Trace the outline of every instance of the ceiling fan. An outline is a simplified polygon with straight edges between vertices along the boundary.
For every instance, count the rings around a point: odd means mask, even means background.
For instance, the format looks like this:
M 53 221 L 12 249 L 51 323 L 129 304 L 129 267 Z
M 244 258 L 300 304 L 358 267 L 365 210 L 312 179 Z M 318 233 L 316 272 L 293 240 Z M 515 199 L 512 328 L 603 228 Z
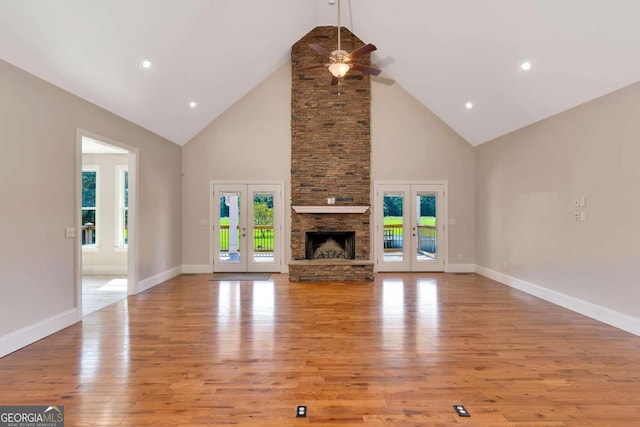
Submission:
M 354 62 L 357 57 L 371 53 L 377 49 L 375 45 L 369 43 L 351 52 L 346 51 L 341 49 L 341 36 L 340 13 L 341 9 L 340 0 L 338 0 L 338 31 L 337 38 L 338 40 L 337 49 L 331 52 L 317 44 L 310 44 L 309 47 L 328 59 L 328 63 L 307 67 L 307 69 L 327 67 L 332 75 L 331 85 L 337 85 L 340 79 L 346 75 L 351 69 L 376 76 L 382 73 L 380 69 L 367 66 Z

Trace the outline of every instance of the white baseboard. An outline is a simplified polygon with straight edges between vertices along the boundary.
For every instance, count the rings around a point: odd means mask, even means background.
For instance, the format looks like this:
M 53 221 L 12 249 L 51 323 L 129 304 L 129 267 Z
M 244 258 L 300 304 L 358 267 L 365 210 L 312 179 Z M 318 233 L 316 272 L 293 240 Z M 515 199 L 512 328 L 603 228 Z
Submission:
M 475 272 L 476 267 L 475 264 L 446 264 L 445 268 L 445 272 L 450 273 L 471 273 Z
M 82 269 L 82 274 L 102 274 L 109 275 L 107 274 L 127 275 L 127 265 L 87 265 L 83 264 Z
M 169 270 L 165 271 L 143 280 L 139 281 L 137 288 L 137 292 L 140 293 L 145 291 L 165 281 L 177 276 L 181 274 L 182 269 L 180 265 Z
M 640 319 L 564 294 L 558 292 L 529 282 L 524 281 L 500 272 L 476 265 L 476 273 L 514 288 L 522 291 L 573 311 L 630 333 L 640 336 Z
M 0 358 L 59 331 L 79 321 L 80 317 L 78 310 L 74 308 L 56 315 L 0 337 Z
M 182 265 L 182 273 L 185 274 L 198 274 L 213 273 L 213 267 L 214 266 L 205 264 L 206 265 Z

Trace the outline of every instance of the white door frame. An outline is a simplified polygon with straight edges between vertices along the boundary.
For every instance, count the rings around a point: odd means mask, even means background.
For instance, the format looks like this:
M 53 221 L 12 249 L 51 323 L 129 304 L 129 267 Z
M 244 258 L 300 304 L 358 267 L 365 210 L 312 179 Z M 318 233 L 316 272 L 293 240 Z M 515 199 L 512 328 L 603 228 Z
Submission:
M 275 227 L 274 255 L 275 259 L 273 264 L 266 264 L 253 268 L 247 257 L 253 254 L 249 250 L 245 256 L 247 260 L 248 271 L 270 271 L 283 273 L 285 268 L 284 255 L 285 236 L 284 217 L 284 182 L 280 181 L 241 181 L 213 180 L 210 181 L 209 198 L 209 207 L 210 211 L 209 216 L 209 259 L 214 272 L 230 270 L 222 267 L 216 259 L 217 254 L 215 253 L 214 244 L 219 237 L 219 233 L 217 220 L 218 215 L 214 207 L 219 203 L 214 196 L 217 188 L 222 187 L 232 187 L 237 186 L 238 189 L 244 187 L 246 192 L 251 188 L 263 186 L 266 187 L 275 187 L 266 191 L 272 191 L 276 193 L 276 199 L 274 205 L 274 229 Z M 246 203 L 245 214 L 252 210 L 252 204 Z
M 436 181 L 374 181 L 375 208 L 374 219 L 373 248 L 375 255 L 375 271 L 445 271 L 448 258 L 448 181 L 444 180 Z M 416 212 L 413 208 L 413 199 L 416 193 L 414 189 L 426 186 L 438 187 L 438 192 L 442 195 L 437 206 L 438 249 L 438 262 L 430 263 L 413 261 L 417 248 L 417 239 L 412 238 L 409 244 L 403 244 L 404 257 L 402 262 L 394 263 L 384 263 L 384 246 L 383 242 L 384 224 L 382 207 L 383 201 L 383 191 L 393 188 L 401 189 L 406 195 L 403 200 L 403 215 L 411 219 L 403 222 L 403 236 L 409 236 L 413 234 L 412 223 L 415 219 Z
M 76 240 L 75 261 L 76 305 L 78 311 L 78 320 L 82 321 L 82 241 L 81 237 L 82 217 L 82 137 L 88 137 L 124 149 L 128 151 L 128 214 L 127 272 L 127 295 L 134 295 L 139 293 L 138 280 L 138 188 L 139 149 L 91 132 L 81 128 L 76 128 L 76 160 L 75 183 L 76 204 L 75 236 Z

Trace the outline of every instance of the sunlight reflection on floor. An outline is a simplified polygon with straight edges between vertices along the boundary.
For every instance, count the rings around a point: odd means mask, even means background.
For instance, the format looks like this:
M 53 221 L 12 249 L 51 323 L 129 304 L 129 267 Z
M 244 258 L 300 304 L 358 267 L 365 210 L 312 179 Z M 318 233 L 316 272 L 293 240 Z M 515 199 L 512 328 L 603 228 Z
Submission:
M 109 281 L 100 287 L 99 290 L 108 291 L 126 291 L 127 289 L 127 278 L 117 278 Z

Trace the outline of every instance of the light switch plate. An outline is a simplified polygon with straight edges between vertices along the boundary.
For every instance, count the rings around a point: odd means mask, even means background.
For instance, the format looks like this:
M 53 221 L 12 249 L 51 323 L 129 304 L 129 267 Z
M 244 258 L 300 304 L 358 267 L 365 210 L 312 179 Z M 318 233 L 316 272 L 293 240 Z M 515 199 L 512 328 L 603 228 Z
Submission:
M 76 231 L 75 227 L 66 227 L 65 230 L 65 237 L 68 238 L 75 238 L 76 236 Z

